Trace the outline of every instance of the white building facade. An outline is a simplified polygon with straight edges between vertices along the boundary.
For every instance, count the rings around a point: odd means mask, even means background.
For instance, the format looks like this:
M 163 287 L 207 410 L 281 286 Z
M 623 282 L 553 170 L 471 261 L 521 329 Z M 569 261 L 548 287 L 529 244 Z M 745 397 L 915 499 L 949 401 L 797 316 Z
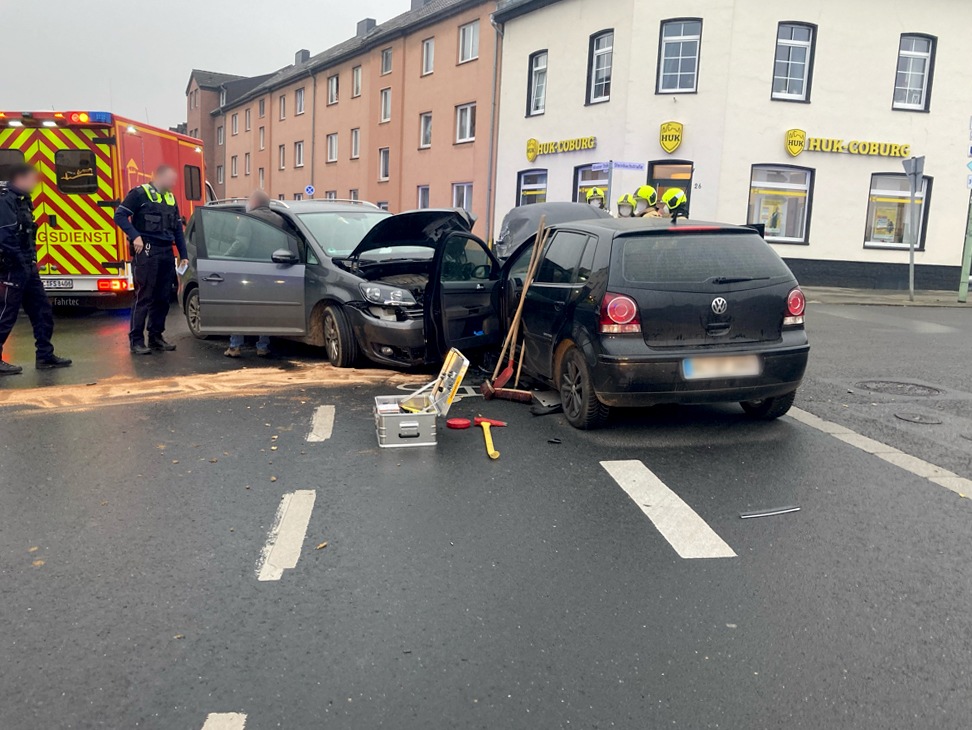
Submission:
M 765 236 L 806 284 L 892 288 L 906 287 L 909 243 L 915 239 L 918 287 L 954 289 L 958 282 L 972 187 L 972 57 L 962 33 L 972 26 L 972 2 L 928 0 L 919 11 L 905 0 L 805 0 L 796 4 L 767 3 L 763 0 L 683 0 L 677 17 L 656 0 L 506 0 L 493 17 L 502 33 L 502 69 L 496 182 L 496 225 L 510 206 L 542 201 L 583 200 L 589 186 L 605 188 L 613 211 L 619 196 L 647 182 L 662 191 L 676 185 L 688 193 L 692 219 L 765 224 Z M 902 161 L 913 155 L 925 156 L 924 179 L 913 206 Z

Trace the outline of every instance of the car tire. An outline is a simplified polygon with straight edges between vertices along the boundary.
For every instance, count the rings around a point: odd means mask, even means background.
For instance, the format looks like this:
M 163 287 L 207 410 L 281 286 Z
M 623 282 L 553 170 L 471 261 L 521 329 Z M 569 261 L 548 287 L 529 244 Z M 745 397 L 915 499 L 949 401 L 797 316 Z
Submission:
M 774 420 L 786 414 L 792 406 L 794 402 L 796 391 L 795 391 L 776 397 L 753 401 L 746 401 L 739 403 L 747 415 L 754 419 L 761 420 Z
M 324 344 L 328 359 L 332 366 L 340 368 L 352 367 L 358 359 L 359 349 L 352 329 L 345 313 L 339 305 L 328 305 L 324 310 L 322 323 L 323 329 Z
M 595 394 L 589 366 L 582 352 L 577 347 L 571 347 L 563 356 L 560 367 L 560 392 L 564 414 L 569 423 L 577 429 L 590 430 L 599 428 L 605 424 L 609 416 L 610 408 L 600 402 Z
M 189 293 L 186 300 L 184 312 L 186 317 L 188 328 L 194 337 L 201 340 L 205 340 L 209 337 L 201 332 L 201 308 L 198 288 L 193 288 Z

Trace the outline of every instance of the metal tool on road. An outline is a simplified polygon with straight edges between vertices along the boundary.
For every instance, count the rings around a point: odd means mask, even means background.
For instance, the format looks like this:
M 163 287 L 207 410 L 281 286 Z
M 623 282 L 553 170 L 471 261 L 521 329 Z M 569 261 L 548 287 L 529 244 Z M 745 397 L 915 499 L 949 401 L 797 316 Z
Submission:
M 475 425 L 480 425 L 483 423 L 488 423 L 492 427 L 505 427 L 508 425 L 507 422 L 494 419 L 487 418 L 482 416 L 477 416 L 474 420 Z
M 491 435 L 491 425 L 488 419 L 480 419 L 476 418 L 477 424 L 481 427 L 483 431 L 486 449 L 489 458 L 495 460 L 500 457 L 500 453 L 495 449 Z

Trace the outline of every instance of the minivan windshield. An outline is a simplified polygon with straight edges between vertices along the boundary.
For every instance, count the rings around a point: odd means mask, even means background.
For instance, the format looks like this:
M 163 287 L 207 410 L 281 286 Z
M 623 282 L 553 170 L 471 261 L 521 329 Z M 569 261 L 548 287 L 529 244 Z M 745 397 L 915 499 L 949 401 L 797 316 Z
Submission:
M 631 284 L 700 284 L 708 282 L 722 284 L 789 278 L 793 275 L 778 254 L 758 235 L 745 233 L 724 233 L 720 234 L 694 234 L 626 236 L 617 240 L 621 246 L 620 263 L 623 280 Z
M 386 212 L 375 210 L 363 210 L 359 211 L 323 211 L 298 214 L 298 218 L 309 230 L 311 234 L 329 257 L 338 257 L 349 255 L 365 235 L 381 220 L 389 216 Z

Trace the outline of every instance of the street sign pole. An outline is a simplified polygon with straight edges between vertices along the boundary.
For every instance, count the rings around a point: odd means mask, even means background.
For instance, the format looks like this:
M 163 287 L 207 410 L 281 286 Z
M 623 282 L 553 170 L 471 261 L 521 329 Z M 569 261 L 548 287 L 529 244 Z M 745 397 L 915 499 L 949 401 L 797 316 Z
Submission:
M 920 217 L 917 211 L 917 192 L 922 181 L 925 158 L 921 157 L 913 157 L 903 161 L 903 166 L 910 183 L 910 227 L 912 231 L 911 239 L 909 243 L 909 300 L 914 302 L 914 282 L 915 250 L 918 236 L 920 232 Z
M 970 199 L 968 211 L 966 234 L 963 252 L 963 261 L 961 269 L 961 276 L 960 280 L 958 301 L 962 303 L 967 303 L 969 284 L 969 279 L 972 274 L 972 193 L 970 193 Z

